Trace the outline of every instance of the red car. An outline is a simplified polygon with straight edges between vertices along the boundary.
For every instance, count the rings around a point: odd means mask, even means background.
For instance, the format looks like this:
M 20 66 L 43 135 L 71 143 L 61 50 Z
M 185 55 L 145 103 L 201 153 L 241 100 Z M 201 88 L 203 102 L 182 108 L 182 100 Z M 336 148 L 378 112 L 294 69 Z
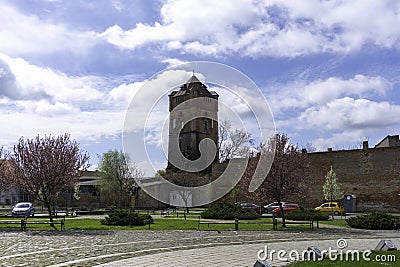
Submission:
M 286 203 L 288 204 L 283 205 L 283 209 L 285 213 L 296 210 L 300 207 L 299 206 L 298 204 Z M 272 212 L 272 213 L 274 216 L 278 216 L 282 213 L 280 208 L 275 208 Z

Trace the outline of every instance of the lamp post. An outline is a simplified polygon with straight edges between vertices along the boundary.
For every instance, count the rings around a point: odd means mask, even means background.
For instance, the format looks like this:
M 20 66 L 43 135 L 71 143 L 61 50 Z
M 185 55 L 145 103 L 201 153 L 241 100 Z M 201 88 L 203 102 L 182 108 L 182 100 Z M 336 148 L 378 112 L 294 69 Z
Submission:
M 135 201 L 136 195 L 137 187 L 133 185 L 130 189 L 129 191 L 130 201 L 130 208 L 133 209 L 134 209 L 135 205 L 135 202 L 132 203 L 133 198 Z
M 135 197 L 136 195 L 136 188 L 137 190 L 136 186 L 133 185 L 130 189 L 129 192 L 130 207 L 129 211 L 130 210 L 129 214 L 130 220 L 130 227 L 132 227 L 132 209 L 134 209 L 135 203 L 132 205 L 132 197 Z

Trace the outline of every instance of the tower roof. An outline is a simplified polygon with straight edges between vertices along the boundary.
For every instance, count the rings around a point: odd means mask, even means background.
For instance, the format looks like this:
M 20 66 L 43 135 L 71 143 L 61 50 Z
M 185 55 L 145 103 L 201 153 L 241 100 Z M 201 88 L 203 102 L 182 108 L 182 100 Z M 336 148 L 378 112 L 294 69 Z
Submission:
M 186 82 L 186 84 L 197 83 L 201 83 L 195 75 L 193 74 L 191 78 Z
M 216 92 L 212 91 L 211 92 L 208 90 L 206 85 L 205 85 L 193 74 L 187 81 L 186 83 L 181 86 L 180 85 L 180 90 L 171 92 L 172 93 L 168 96 L 175 97 L 185 95 L 190 95 L 188 94 L 194 95 L 199 97 L 203 96 L 210 97 L 217 99 L 218 98 L 218 94 Z

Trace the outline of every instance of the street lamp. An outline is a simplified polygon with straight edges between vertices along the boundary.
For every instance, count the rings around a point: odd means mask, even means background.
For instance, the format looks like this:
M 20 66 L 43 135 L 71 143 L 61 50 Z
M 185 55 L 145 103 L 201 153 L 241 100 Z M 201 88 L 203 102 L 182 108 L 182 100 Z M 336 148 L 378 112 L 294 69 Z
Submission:
M 130 206 L 129 212 L 130 222 L 130 227 L 132 227 L 132 209 L 133 209 L 135 205 L 133 204 L 132 206 L 132 197 L 136 196 L 136 190 L 137 190 L 136 186 L 133 185 L 129 190 L 129 194 Z
M 129 191 L 130 203 L 130 207 L 131 209 L 134 208 L 135 204 L 134 202 L 132 206 L 132 197 L 136 197 L 137 187 L 133 185 L 133 187 L 132 185 Z

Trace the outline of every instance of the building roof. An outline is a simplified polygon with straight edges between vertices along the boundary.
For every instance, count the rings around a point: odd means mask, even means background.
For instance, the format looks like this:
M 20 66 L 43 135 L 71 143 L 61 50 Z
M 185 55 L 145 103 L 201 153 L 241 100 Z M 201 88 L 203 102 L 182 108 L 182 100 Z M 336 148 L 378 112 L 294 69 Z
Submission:
M 188 80 L 186 83 L 181 86 L 179 91 L 172 91 L 170 95 L 170 96 L 174 97 L 191 94 L 191 93 L 196 95 L 197 96 L 202 97 L 202 96 L 215 98 L 219 96 L 218 95 L 217 93 L 213 91 L 212 92 L 208 91 L 207 86 L 205 85 L 193 74 Z
M 193 74 L 191 78 L 186 82 L 186 84 L 197 83 L 201 83 L 199 79 Z
M 376 145 L 375 144 L 375 148 L 386 147 L 400 147 L 400 142 L 399 135 L 388 135 Z

